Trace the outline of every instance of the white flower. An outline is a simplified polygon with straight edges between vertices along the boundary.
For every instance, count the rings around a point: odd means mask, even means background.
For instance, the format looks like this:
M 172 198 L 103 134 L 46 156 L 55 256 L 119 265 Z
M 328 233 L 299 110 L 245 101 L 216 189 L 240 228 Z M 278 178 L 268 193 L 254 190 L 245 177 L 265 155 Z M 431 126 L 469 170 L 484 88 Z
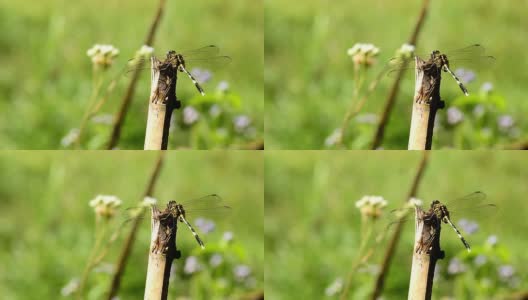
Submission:
M 118 197 L 111 195 L 98 195 L 88 203 L 89 205 L 94 208 L 94 210 L 97 215 L 109 218 L 114 216 L 117 208 L 122 205 L 122 201 Z
M 362 215 L 369 217 L 376 218 L 382 215 L 382 208 L 386 207 L 388 203 L 382 196 L 378 196 L 366 195 L 356 202 L 356 206 L 360 211 Z
M 106 45 L 96 44 L 87 51 L 87 55 L 91 58 L 92 62 L 95 66 L 99 66 L 105 68 L 111 66 L 115 57 L 119 54 L 119 50 L 111 45 Z
M 157 203 L 157 199 L 152 197 L 146 196 L 141 203 L 141 206 L 145 207 L 149 207 L 156 204 Z
M 379 48 L 372 44 L 356 43 L 353 47 L 348 49 L 347 53 L 352 59 L 356 67 L 361 65 L 368 66 L 372 65 L 375 61 L 374 57 L 378 55 L 380 51 Z
M 423 204 L 423 201 L 420 199 L 413 197 L 409 199 L 407 203 L 409 207 L 413 207 L 420 206 L 420 208 Z
M 396 56 L 400 58 L 407 59 L 413 57 L 415 49 L 415 46 L 407 43 L 404 43 L 396 52 Z
M 153 54 L 154 50 L 154 48 L 146 45 L 144 45 L 136 52 L 136 56 L 139 56 L 147 58 L 151 56 Z

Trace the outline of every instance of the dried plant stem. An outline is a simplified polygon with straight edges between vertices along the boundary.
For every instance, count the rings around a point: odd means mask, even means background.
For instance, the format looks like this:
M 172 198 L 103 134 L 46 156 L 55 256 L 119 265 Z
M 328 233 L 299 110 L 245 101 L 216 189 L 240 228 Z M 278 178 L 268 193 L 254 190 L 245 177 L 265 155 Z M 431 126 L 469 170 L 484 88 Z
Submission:
M 395 250 L 403 229 L 403 222 L 398 222 L 395 226 L 394 232 L 390 240 L 387 248 L 379 271 L 375 283 L 375 287 L 370 299 L 375 300 L 379 298 L 382 292 L 384 286 L 385 278 L 389 271 L 390 266 Z M 429 153 L 428 151 L 423 151 L 423 156 L 421 161 L 419 165 L 407 197 L 404 201 L 408 201 L 411 198 L 416 196 L 418 189 L 420 183 L 423 177 L 424 172 L 428 161 Z
M 111 300 L 116 296 L 120 286 L 121 279 L 123 274 L 135 240 L 136 235 L 140 225 L 142 218 L 134 218 L 132 221 L 131 229 L 123 244 L 120 256 L 116 266 L 116 270 L 113 276 L 111 285 L 106 299 Z M 160 151 L 145 191 L 141 200 L 143 200 L 144 197 L 153 195 L 155 186 L 157 182 L 163 163 L 164 152 Z
M 119 140 L 121 132 L 121 129 L 127 113 L 135 91 L 135 87 L 139 77 L 141 66 L 137 67 L 132 74 L 132 77 L 121 103 L 120 108 L 115 118 L 111 135 L 107 145 L 107 149 L 110 150 L 114 148 L 117 144 Z M 145 40 L 144 45 L 151 46 L 152 44 L 161 19 L 161 17 L 165 8 L 166 0 L 160 0 L 158 5 L 158 9 L 150 27 L 148 34 Z
M 176 105 L 176 101 L 175 97 L 176 93 L 176 74 L 160 74 L 160 68 L 161 62 L 153 57 L 151 61 L 152 66 L 151 87 L 145 139 L 144 150 L 165 150 L 167 149 L 170 124 L 172 113 Z M 160 90 L 168 88 L 168 93 Z M 160 87 L 160 80 L 165 83 Z
M 176 228 L 177 221 L 171 219 L 169 224 L 163 221 L 162 213 L 153 205 L 151 212 L 151 240 L 149 254 L 144 300 L 152 300 L 167 299 L 170 271 L 173 260 L 180 257 L 180 253 L 176 248 L 176 240 L 177 226 Z
M 384 135 L 385 128 L 395 103 L 401 80 L 404 72 L 404 68 L 398 71 L 396 78 L 392 86 L 387 99 L 373 140 L 370 148 L 374 150 L 379 148 L 382 142 Z M 430 0 L 424 0 L 422 6 L 420 13 L 412 34 L 408 42 L 410 44 L 416 46 L 418 37 L 426 17 L 430 4 Z
M 424 212 L 418 208 L 416 210 L 415 229 L 415 239 L 410 280 L 408 299 L 413 300 L 431 299 L 435 266 L 438 259 L 442 259 L 444 257 L 444 253 L 440 249 L 440 243 L 439 245 L 441 226 L 435 226 L 424 221 Z M 425 241 L 432 238 L 430 249 L 422 249 Z
M 430 150 L 431 148 L 436 111 L 443 107 L 443 103 L 440 99 L 441 70 L 431 65 L 417 57 L 415 58 L 416 66 L 416 70 L 415 92 L 413 102 L 411 123 L 408 147 L 408 150 Z

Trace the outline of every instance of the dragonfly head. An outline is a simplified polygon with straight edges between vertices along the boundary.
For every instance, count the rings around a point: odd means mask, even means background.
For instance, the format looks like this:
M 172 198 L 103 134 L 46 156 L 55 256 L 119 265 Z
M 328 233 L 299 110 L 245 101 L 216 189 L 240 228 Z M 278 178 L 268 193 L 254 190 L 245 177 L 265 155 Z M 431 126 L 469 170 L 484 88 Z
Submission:
M 176 56 L 177 55 L 175 51 L 173 50 L 169 50 L 166 55 L 167 59 L 174 59 Z
M 440 203 L 440 201 L 438 200 L 433 200 L 431 204 L 431 208 L 433 208 L 439 205 Z

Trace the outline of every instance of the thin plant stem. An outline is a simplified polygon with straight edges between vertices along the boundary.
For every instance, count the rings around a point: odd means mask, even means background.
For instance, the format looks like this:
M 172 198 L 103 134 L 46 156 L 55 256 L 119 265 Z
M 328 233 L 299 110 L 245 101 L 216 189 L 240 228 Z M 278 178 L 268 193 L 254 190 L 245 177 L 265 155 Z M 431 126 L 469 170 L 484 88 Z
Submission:
M 105 238 L 108 225 L 105 221 L 101 219 L 101 216 L 97 215 L 96 216 L 95 241 L 94 246 L 91 251 L 86 265 L 84 270 L 79 284 L 79 288 L 77 291 L 77 299 L 84 299 L 84 289 L 86 285 L 89 275 L 93 268 L 97 265 L 97 261 L 96 256 L 99 251 L 100 253 L 99 247 L 100 248 Z M 100 223 L 105 222 L 104 225 Z
M 340 138 L 337 143 L 338 146 L 344 146 L 344 140 L 346 128 L 348 128 L 350 122 L 352 118 L 358 114 L 361 110 L 366 102 L 368 98 L 376 88 L 381 79 L 385 75 L 386 69 L 385 67 L 376 77 L 374 81 L 371 82 L 366 92 L 356 104 L 355 102 L 355 106 L 353 100 L 350 107 L 347 111 L 344 119 L 341 126 L 340 131 Z M 357 99 L 358 94 L 354 93 L 354 98 Z
M 366 254 L 363 254 L 370 240 L 373 230 L 374 226 L 374 222 L 371 218 L 366 216 L 362 216 L 362 235 L 357 257 L 353 262 L 353 263 L 347 277 L 343 291 L 340 298 L 342 300 L 346 299 L 352 283 L 353 275 L 355 274 L 358 267 L 366 262 L 373 252 L 371 248 Z
M 113 275 L 111 285 L 106 299 L 110 300 L 114 298 L 117 294 L 120 287 L 120 282 L 133 246 L 136 236 L 138 230 L 142 219 L 141 216 L 145 213 L 143 213 L 137 218 L 132 221 L 132 227 L 129 233 L 125 239 L 118 261 L 116 265 L 116 270 Z M 152 196 L 162 168 L 164 159 L 164 152 L 159 150 L 159 155 L 157 159 L 148 182 L 142 199 L 147 196 Z
M 403 75 L 405 66 L 400 70 L 399 70 L 397 74 L 394 82 L 390 90 L 379 122 L 377 127 L 376 132 L 371 145 L 372 150 L 378 149 L 383 140 L 385 129 L 394 106 L 396 101 L 396 98 Z M 408 44 L 416 46 L 417 44 L 418 36 L 422 28 L 429 9 L 430 0 L 424 0 L 422 4 L 421 10 L 411 36 L 409 40 L 408 39 Z
M 96 101 L 103 82 L 103 77 L 98 67 L 94 64 L 92 69 L 93 77 L 93 82 L 91 95 L 80 125 L 78 135 L 75 144 L 75 149 L 80 149 L 82 135 L 86 126 L 86 124 L 92 115 L 93 107 Z
M 124 96 L 123 96 L 119 110 L 114 120 L 112 131 L 110 138 L 106 147 L 109 150 L 113 149 L 117 144 L 119 140 L 121 133 L 122 126 L 123 124 L 134 94 L 135 92 L 135 87 L 139 78 L 141 66 L 140 66 L 132 72 L 132 77 L 126 91 Z M 165 9 L 166 0 L 160 0 L 159 2 L 157 11 L 154 17 L 145 40 L 144 45 L 151 46 L 154 40 L 155 34 L 159 26 L 163 12 Z

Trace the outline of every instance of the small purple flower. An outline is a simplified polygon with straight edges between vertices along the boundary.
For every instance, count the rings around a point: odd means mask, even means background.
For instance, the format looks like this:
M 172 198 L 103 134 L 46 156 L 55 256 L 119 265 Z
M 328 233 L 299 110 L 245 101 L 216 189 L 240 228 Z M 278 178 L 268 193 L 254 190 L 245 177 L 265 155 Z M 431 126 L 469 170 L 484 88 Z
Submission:
M 335 145 L 340 141 L 341 141 L 342 134 L 341 136 L 341 130 L 338 128 L 337 127 L 325 140 L 325 146 L 330 147 Z
M 209 261 L 210 265 L 213 267 L 218 267 L 223 262 L 223 258 L 221 254 L 216 253 L 212 255 Z
M 251 275 L 251 270 L 249 266 L 245 265 L 238 265 L 234 267 L 233 272 L 235 276 L 235 279 L 240 282 L 247 278 Z
M 458 225 L 463 231 L 469 235 L 470 235 L 478 231 L 479 227 L 479 225 L 475 222 L 465 219 L 461 219 L 458 223 Z
M 233 121 L 234 125 L 236 131 L 240 133 L 247 129 L 251 123 L 251 119 L 248 116 L 244 115 L 240 115 L 235 117 L 234 117 Z
M 493 131 L 488 127 L 484 127 L 483 129 L 482 127 L 481 133 L 483 137 L 489 138 L 493 135 Z
M 337 277 L 325 290 L 325 295 L 330 297 L 333 296 L 334 296 L 341 292 L 341 291 L 343 287 L 343 279 L 339 277 Z
M 505 131 L 511 128 L 514 124 L 514 120 L 512 116 L 508 115 L 502 115 L 498 117 L 497 122 L 499 128 L 503 131 Z
M 486 110 L 484 106 L 479 104 L 475 106 L 473 110 L 473 115 L 478 118 L 483 116 L 484 115 Z
M 91 118 L 91 122 L 98 124 L 108 125 L 112 125 L 113 124 L 114 116 L 111 114 L 100 114 Z
M 504 281 L 506 281 L 511 278 L 512 278 L 515 273 L 515 270 L 513 266 L 509 265 L 502 265 L 504 266 L 499 266 L 498 270 L 498 274 L 500 278 Z
M 455 125 L 463 121 L 464 117 L 464 115 L 458 108 L 454 107 L 450 107 L 447 111 L 447 120 L 448 124 L 453 125 Z
M 209 110 L 209 114 L 213 117 L 218 117 L 222 112 L 222 110 L 220 106 L 216 104 L 215 104 L 211 106 Z
M 229 83 L 226 81 L 222 81 L 218 84 L 217 89 L 218 91 L 223 92 L 227 92 L 229 89 Z
M 62 287 L 61 291 L 61 295 L 64 296 L 69 296 L 71 295 L 78 290 L 80 281 L 79 278 L 72 278 L 66 285 Z
M 485 93 L 490 93 L 493 89 L 493 84 L 489 82 L 485 82 L 481 87 L 481 90 Z
M 363 114 L 357 115 L 355 119 L 357 123 L 364 124 L 377 124 L 378 120 L 378 116 L 375 114 L 369 113 L 365 113 Z
M 209 70 L 205 69 L 197 68 L 193 68 L 190 72 L 193 77 L 195 78 L 198 83 L 203 84 L 207 82 L 212 78 L 212 74 Z
M 215 223 L 211 220 L 203 218 L 198 218 L 195 220 L 195 224 L 198 229 L 205 234 L 212 232 L 215 228 Z
M 231 242 L 233 240 L 234 236 L 234 235 L 231 231 L 228 231 L 224 232 L 224 233 L 222 237 L 223 240 L 227 242 Z
M 492 235 L 487 238 L 486 243 L 490 245 L 490 246 L 494 246 L 498 243 L 498 239 L 496 235 Z
M 474 264 L 479 267 L 485 264 L 486 264 L 487 260 L 487 257 L 484 255 L 477 255 L 474 260 Z
M 475 80 L 476 76 L 474 72 L 473 71 L 461 68 L 455 70 L 455 74 L 460 80 L 463 84 L 467 84 Z
M 447 273 L 453 275 L 459 274 L 465 272 L 467 268 L 466 267 L 458 258 L 453 258 L 449 263 Z
M 192 256 L 190 256 L 186 259 L 184 269 L 184 273 L 188 274 L 192 274 L 197 272 L 201 270 L 203 268 L 202 267 L 197 258 L 198 257 Z
M 184 108 L 183 113 L 183 120 L 184 124 L 189 125 L 191 125 L 199 120 L 200 116 L 200 114 L 196 109 L 191 106 L 188 106 Z

